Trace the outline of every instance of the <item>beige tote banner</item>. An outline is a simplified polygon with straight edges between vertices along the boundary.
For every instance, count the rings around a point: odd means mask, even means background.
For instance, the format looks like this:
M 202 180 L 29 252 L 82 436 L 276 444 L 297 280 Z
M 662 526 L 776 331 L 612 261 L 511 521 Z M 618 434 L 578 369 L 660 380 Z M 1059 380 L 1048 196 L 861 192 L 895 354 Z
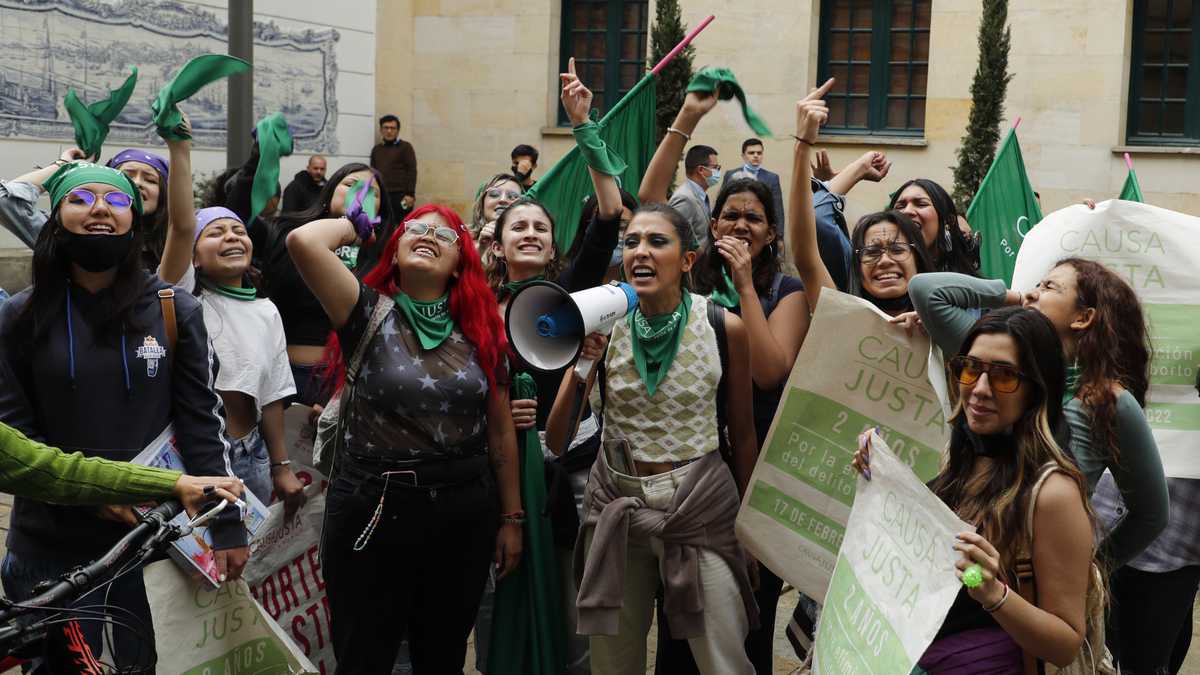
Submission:
M 825 288 L 755 468 L 736 523 L 738 538 L 759 561 L 811 598 L 821 601 L 829 584 L 855 496 L 857 475 L 850 463 L 861 431 L 876 427 L 897 456 L 923 481 L 936 474 L 947 438 L 945 411 L 930 380 L 946 381 L 940 360 L 930 357 L 930 340 L 919 331 L 910 338 L 903 329 L 888 323 L 888 317 L 863 299 Z

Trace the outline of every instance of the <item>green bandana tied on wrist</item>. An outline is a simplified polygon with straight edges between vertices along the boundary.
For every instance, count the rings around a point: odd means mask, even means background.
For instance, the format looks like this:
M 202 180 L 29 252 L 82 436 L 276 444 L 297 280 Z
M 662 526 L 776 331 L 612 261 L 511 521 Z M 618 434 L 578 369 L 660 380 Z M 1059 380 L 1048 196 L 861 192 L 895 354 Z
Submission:
M 240 301 L 252 301 L 257 299 L 257 292 L 255 288 L 251 287 L 237 287 L 218 284 L 206 278 L 200 276 L 198 280 L 201 286 L 206 290 Z
M 722 274 L 709 296 L 711 300 L 728 309 L 732 309 L 737 308 L 740 304 L 740 296 L 735 287 L 727 269 L 722 265 Z
M 128 102 L 136 86 L 138 74 L 137 68 L 133 66 L 131 74 L 119 88 L 112 90 L 107 98 L 88 105 L 80 101 L 74 89 L 68 89 L 63 103 L 74 128 L 74 136 L 76 144 L 88 158 L 99 158 L 103 143 L 108 135 L 110 126 Z
M 1062 401 L 1062 405 L 1065 406 L 1076 397 L 1079 389 L 1079 381 L 1081 373 L 1081 369 L 1077 362 L 1066 367 L 1066 377 Z
M 196 57 L 185 64 L 176 76 L 161 89 L 152 105 L 153 118 L 158 134 L 167 141 L 177 141 L 190 140 L 190 135 L 182 128 L 183 116 L 176 104 L 189 98 L 206 85 L 228 76 L 249 71 L 251 67 L 247 62 L 231 56 L 216 54 L 208 54 Z
M 85 184 L 96 183 L 112 186 L 131 197 L 133 212 L 141 216 L 143 207 L 140 193 L 126 175 L 119 170 L 86 162 L 70 162 L 63 165 L 50 176 L 43 184 L 43 188 L 48 192 L 52 209 L 56 208 L 69 191 Z
M 624 159 L 607 145 L 600 136 L 601 126 L 594 121 L 590 120 L 573 128 L 573 134 L 582 157 L 589 167 L 601 173 L 611 176 L 619 176 L 627 170 L 628 166 Z
M 765 123 L 747 104 L 745 94 L 732 72 L 725 68 L 707 67 L 695 74 L 687 87 L 687 92 L 707 92 L 714 93 L 722 101 L 736 98 L 740 104 L 744 118 L 753 131 L 759 135 L 772 136 L 771 132 Z
M 267 203 L 279 193 L 279 162 L 281 157 L 292 155 L 294 145 L 287 122 L 281 113 L 277 112 L 260 120 L 256 126 L 256 134 L 259 147 L 259 160 L 253 180 L 251 196 L 251 210 L 247 222 L 252 222 L 265 208 Z
M 511 297 L 524 288 L 536 282 L 546 280 L 544 273 L 530 278 L 519 281 L 511 281 L 500 286 L 504 293 L 502 297 Z
M 680 304 L 670 313 L 653 317 L 647 317 L 642 314 L 640 307 L 630 314 L 628 320 L 635 364 L 637 370 L 646 386 L 648 395 L 653 396 L 659 384 L 669 370 L 678 351 L 689 316 L 691 304 L 690 294 L 684 289 Z
M 432 350 L 439 346 L 450 336 L 454 329 L 454 323 L 449 313 L 449 293 L 431 302 L 416 301 L 403 292 L 399 292 L 392 297 L 397 306 L 416 335 L 424 351 Z

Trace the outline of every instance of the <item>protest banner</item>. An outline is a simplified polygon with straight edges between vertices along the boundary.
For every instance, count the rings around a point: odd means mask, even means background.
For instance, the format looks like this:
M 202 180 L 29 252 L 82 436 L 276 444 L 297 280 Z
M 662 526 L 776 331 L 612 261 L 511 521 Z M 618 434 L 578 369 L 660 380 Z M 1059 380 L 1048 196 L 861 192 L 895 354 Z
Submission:
M 949 411 L 942 406 L 934 384 L 944 393 L 946 380 L 939 352 L 931 352 L 929 339 L 919 331 L 910 337 L 867 301 L 825 288 L 755 468 L 735 525 L 740 540 L 759 561 L 811 598 L 824 598 L 854 501 L 857 475 L 850 463 L 860 432 L 875 426 L 901 459 L 924 481 L 935 475 L 948 436 L 945 419 Z
M 192 578 L 170 561 L 160 561 L 144 568 L 143 575 L 154 627 L 158 660 L 156 672 L 162 675 L 238 675 L 243 673 L 318 674 L 316 668 L 289 640 L 282 630 L 263 610 L 253 598 L 245 581 L 226 582 L 215 590 L 202 580 Z
M 1146 316 L 1153 350 L 1145 414 L 1154 434 L 1167 476 L 1200 479 L 1200 399 L 1196 391 L 1200 346 L 1200 271 L 1195 262 L 1200 253 L 1200 218 L 1130 201 L 1112 200 L 1099 203 L 1093 211 L 1079 204 L 1052 213 L 1028 234 L 1019 254 L 1013 280 L 1013 289 L 1024 291 L 1031 289 L 1063 258 L 1075 256 L 1103 263 L 1127 281 L 1139 296 Z
M 960 555 L 952 549 L 957 533 L 976 529 L 962 521 L 899 460 L 878 436 L 871 434 L 871 481 L 859 479 L 857 492 L 817 630 L 813 672 L 852 675 L 882 673 L 909 673 L 933 640 L 961 587 L 954 568 Z
M 285 523 L 283 503 L 278 502 L 270 506 L 268 519 L 259 534 L 251 542 L 251 555 L 243 574 L 253 595 L 273 621 L 278 623 L 287 637 L 317 668 L 322 675 L 332 675 L 335 663 L 330 632 L 330 610 L 320 565 L 319 547 L 326 499 L 317 486 L 311 485 L 305 488 L 309 501 Z
M 312 407 L 295 403 L 284 410 L 284 440 L 288 450 L 291 467 L 303 485 L 308 486 L 316 483 L 323 492 L 328 486 L 328 478 L 316 468 L 313 459 L 313 444 L 315 440 L 316 428 L 315 421 L 310 420 Z

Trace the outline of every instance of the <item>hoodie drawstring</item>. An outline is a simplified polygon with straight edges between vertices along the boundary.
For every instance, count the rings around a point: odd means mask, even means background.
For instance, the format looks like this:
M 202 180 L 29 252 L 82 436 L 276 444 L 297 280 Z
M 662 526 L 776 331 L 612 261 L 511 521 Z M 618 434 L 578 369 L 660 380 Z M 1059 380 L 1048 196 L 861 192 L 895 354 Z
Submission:
M 72 389 L 75 389 L 75 356 L 72 313 L 71 293 L 69 288 L 66 295 L 66 310 L 67 320 L 69 376 Z M 122 323 L 121 336 L 121 357 L 126 391 L 128 396 L 132 397 L 132 387 L 131 376 L 128 364 L 127 356 L 125 327 Z

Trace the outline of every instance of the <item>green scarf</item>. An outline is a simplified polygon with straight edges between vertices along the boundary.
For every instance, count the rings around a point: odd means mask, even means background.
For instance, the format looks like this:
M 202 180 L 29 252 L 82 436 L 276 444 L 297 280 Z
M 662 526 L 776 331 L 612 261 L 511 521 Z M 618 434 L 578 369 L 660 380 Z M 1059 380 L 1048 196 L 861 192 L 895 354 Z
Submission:
M 619 176 L 625 172 L 628 167 L 627 163 L 601 138 L 600 133 L 602 127 L 594 121 L 589 121 L 573 128 L 573 134 L 580 153 L 587 165 L 598 172 L 611 176 Z
M 63 103 L 73 124 L 76 144 L 89 158 L 99 158 L 103 143 L 109 132 L 109 127 L 127 104 L 136 86 L 138 74 L 137 68 L 133 66 L 131 74 L 119 88 L 112 90 L 107 98 L 88 105 L 80 101 L 74 89 L 68 89 Z
M 755 133 L 766 136 L 772 136 L 771 132 L 763 120 L 748 106 L 744 91 L 737 81 L 732 71 L 726 68 L 706 67 L 695 74 L 687 87 L 687 92 L 708 92 L 715 93 L 719 100 L 729 100 L 735 97 L 740 104 L 744 118 Z
M 680 303 L 672 313 L 651 317 L 647 317 L 642 314 L 640 306 L 627 318 L 632 337 L 633 354 L 636 368 L 646 386 L 648 395 L 652 397 L 661 381 L 669 370 L 677 353 L 688 321 L 691 303 L 690 294 L 684 289 Z
M 194 58 L 184 65 L 172 80 L 162 87 L 152 105 L 153 118 L 158 134 L 165 140 L 190 140 L 191 136 L 182 129 L 183 116 L 176 104 L 189 98 L 206 85 L 230 75 L 247 72 L 252 68 L 246 61 L 230 56 L 218 54 L 206 54 Z M 229 130 L 229 133 L 236 133 L 240 130 Z
M 449 293 L 431 302 L 416 301 L 403 292 L 399 292 L 392 297 L 397 306 L 417 336 L 423 350 L 432 350 L 441 345 L 454 330 L 454 323 L 449 313 Z
M 98 183 L 112 186 L 131 197 L 133 211 L 141 216 L 143 208 L 140 192 L 123 172 L 115 169 L 86 162 L 70 162 L 64 164 L 43 182 L 43 187 L 49 194 L 51 207 L 56 208 L 69 191 L 87 183 Z
M 511 281 L 500 286 L 504 293 L 503 297 L 511 297 L 521 290 L 535 282 L 540 281 L 544 281 L 546 278 L 544 274 L 540 274 L 520 281 Z
M 200 285 L 205 289 L 223 296 L 242 301 L 254 301 L 257 297 L 257 292 L 255 288 L 251 287 L 237 287 L 218 284 L 208 279 L 201 276 L 199 280 Z
M 251 210 L 247 223 L 252 222 L 264 209 L 266 205 L 279 191 L 279 162 L 281 157 L 291 155 L 294 147 L 293 139 L 289 131 L 287 122 L 281 113 L 277 112 L 266 117 L 259 121 L 256 127 L 259 150 L 259 160 L 252 183 Z
M 1075 398 L 1079 390 L 1079 381 L 1081 374 L 1081 369 L 1077 362 L 1066 367 L 1066 377 L 1062 401 L 1062 405 L 1066 406 L 1069 402 Z
M 723 265 L 720 279 L 709 295 L 710 299 L 720 305 L 728 309 L 736 309 L 740 304 L 740 295 L 737 291 L 730 276 L 727 268 Z

